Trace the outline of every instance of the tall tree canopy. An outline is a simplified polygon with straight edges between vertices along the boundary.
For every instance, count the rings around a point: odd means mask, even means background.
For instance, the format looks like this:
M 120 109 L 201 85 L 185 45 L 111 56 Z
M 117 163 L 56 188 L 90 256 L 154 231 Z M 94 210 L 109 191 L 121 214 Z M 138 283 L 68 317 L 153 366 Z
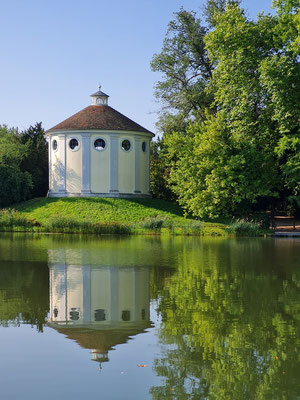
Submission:
M 37 197 L 46 196 L 48 189 L 48 145 L 45 138 L 44 133 L 45 132 L 40 121 L 33 126 L 31 126 L 21 134 L 21 142 L 27 145 L 28 151 L 28 156 L 23 159 L 22 166 L 22 170 L 29 172 L 31 174 L 33 182 L 33 197 Z
M 161 53 L 154 55 L 151 64 L 152 70 L 162 73 L 163 79 L 156 84 L 156 97 L 162 101 L 163 107 L 161 118 L 161 122 L 164 130 L 168 126 L 170 131 L 179 124 L 182 129 L 186 120 L 201 116 L 206 108 L 211 102 L 210 95 L 205 91 L 212 75 L 212 68 L 204 42 L 204 39 L 209 29 L 201 24 L 201 20 L 197 17 L 195 12 L 188 12 L 182 9 L 175 15 L 175 19 L 169 23 L 166 37 L 164 41 Z
M 21 170 L 21 164 L 28 154 L 28 147 L 26 144 L 22 144 L 17 130 L 12 128 L 10 129 L 6 126 L 0 126 L 0 207 L 5 207 L 17 202 L 25 200 L 31 197 L 33 185 L 31 175 L 27 172 Z
M 32 197 L 45 196 L 48 189 L 48 148 L 41 123 L 36 123 L 36 126 L 30 126 L 28 130 L 20 133 L 17 129 L 0 126 L 0 207 L 8 206 L 14 203 L 22 201 Z
M 5 125 L 0 127 L 0 164 L 3 164 L 19 168 L 22 162 L 28 153 L 28 146 L 20 141 L 20 137 L 18 133 L 18 130 L 13 128 L 9 128 Z
M 254 204 L 263 200 L 267 203 L 272 199 L 300 196 L 300 151 L 299 121 L 300 99 L 299 39 L 297 29 L 299 25 L 299 7 L 295 0 L 279 0 L 274 2 L 277 12 L 275 16 L 260 14 L 255 22 L 250 20 L 237 1 L 208 0 L 205 10 L 209 27 L 204 29 L 194 14 L 181 11 L 176 16 L 177 20 L 182 14 L 191 16 L 182 21 L 190 20 L 197 21 L 198 36 L 201 35 L 202 53 L 201 65 L 195 78 L 198 82 L 193 84 L 194 98 L 198 98 L 196 112 L 185 113 L 185 127 L 166 124 L 168 116 L 159 122 L 164 134 L 164 144 L 167 149 L 170 166 L 170 183 L 181 204 L 195 215 L 202 217 L 213 217 L 235 213 L 243 213 L 252 208 Z M 172 22 L 174 39 L 165 43 L 176 44 L 180 39 L 189 44 L 187 36 L 182 39 L 182 26 Z M 172 83 L 171 78 L 165 73 L 165 82 L 157 84 L 157 92 L 164 101 L 168 98 L 162 89 L 167 89 Z M 182 55 L 174 44 L 167 51 L 184 64 Z M 180 93 L 190 105 L 190 110 L 194 110 L 190 99 L 182 90 Z M 160 57 L 156 55 L 154 59 L 164 60 L 166 49 L 165 44 Z M 174 120 L 184 112 L 179 108 Z M 210 73 L 206 73 L 204 65 L 209 66 Z M 175 91 L 179 93 L 178 83 Z

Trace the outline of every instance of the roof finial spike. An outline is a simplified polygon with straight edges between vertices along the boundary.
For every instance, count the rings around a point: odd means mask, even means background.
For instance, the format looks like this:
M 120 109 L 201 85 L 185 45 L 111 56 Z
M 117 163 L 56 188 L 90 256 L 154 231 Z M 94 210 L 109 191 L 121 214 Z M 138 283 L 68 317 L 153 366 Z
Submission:
M 100 82 L 98 86 L 100 92 L 101 89 L 101 85 Z

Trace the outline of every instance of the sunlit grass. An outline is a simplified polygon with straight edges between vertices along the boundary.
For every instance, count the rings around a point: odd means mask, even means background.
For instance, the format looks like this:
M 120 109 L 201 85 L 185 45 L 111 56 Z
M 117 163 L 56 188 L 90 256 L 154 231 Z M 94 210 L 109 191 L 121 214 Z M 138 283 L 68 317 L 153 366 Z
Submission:
M 212 236 L 226 235 L 226 224 L 200 221 L 188 217 L 184 217 L 182 209 L 176 204 L 156 199 L 125 199 L 103 198 L 39 198 L 15 205 L 13 209 L 0 210 L 0 231 L 23 231 L 69 233 L 114 234 L 154 234 Z

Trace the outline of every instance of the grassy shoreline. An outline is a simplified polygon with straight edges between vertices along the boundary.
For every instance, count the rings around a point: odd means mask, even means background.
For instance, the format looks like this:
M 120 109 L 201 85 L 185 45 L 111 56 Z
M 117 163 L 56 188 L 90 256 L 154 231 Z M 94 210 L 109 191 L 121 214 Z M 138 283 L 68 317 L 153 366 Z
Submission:
M 167 235 L 220 236 L 236 235 L 241 236 L 260 236 L 264 234 L 263 230 L 251 227 L 247 231 L 241 233 L 230 230 L 229 221 L 213 222 L 200 221 L 184 216 L 182 209 L 176 204 L 157 199 L 127 199 L 105 198 L 38 198 L 17 204 L 13 208 L 0 210 L 0 231 L 5 232 L 66 233 L 95 234 Z
M 38 198 L 17 204 L 11 209 L 0 210 L 0 231 L 27 232 L 70 233 L 97 234 L 141 234 L 198 235 L 221 236 L 225 235 L 225 224 L 213 222 L 204 222 L 184 217 L 182 209 L 176 204 L 156 199 L 75 198 Z

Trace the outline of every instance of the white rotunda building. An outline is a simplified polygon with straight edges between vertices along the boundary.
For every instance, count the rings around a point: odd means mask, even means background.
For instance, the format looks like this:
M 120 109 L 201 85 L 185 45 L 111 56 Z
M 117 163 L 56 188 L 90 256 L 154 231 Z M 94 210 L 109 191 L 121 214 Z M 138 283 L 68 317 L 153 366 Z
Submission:
M 79 196 L 102 197 L 150 197 L 150 143 L 154 134 L 117 111 L 108 105 L 108 95 L 102 92 L 99 85 L 99 91 L 91 95 L 91 105 L 87 107 L 50 129 L 46 133 L 49 145 L 49 197 L 72 197 Z

